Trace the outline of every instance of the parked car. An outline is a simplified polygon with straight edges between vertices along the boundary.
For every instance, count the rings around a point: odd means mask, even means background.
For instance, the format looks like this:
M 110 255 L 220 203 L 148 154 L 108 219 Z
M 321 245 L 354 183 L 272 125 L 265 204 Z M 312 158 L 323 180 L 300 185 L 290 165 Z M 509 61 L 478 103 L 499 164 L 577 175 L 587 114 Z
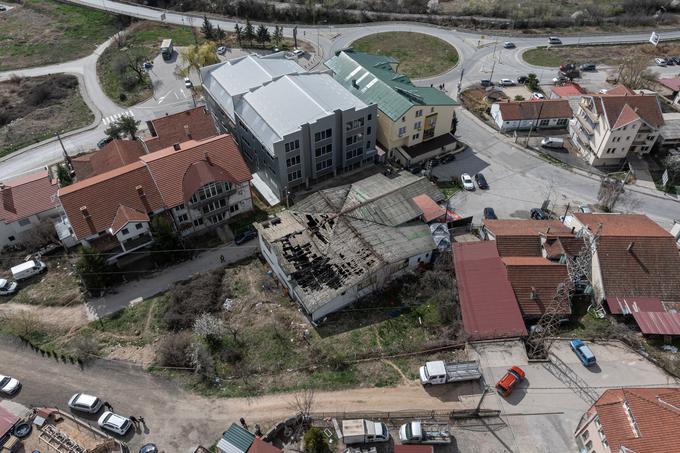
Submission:
M 552 45 L 558 45 L 562 44 L 562 40 L 556 37 L 549 37 L 549 44 Z
M 0 375 L 0 391 L 8 395 L 12 395 L 18 392 L 21 387 L 21 383 L 16 379 L 9 376 Z
M 486 207 L 483 211 L 483 218 L 486 220 L 493 220 L 498 219 L 497 215 L 495 213 L 494 209 L 490 207 Z
M 538 92 L 533 92 L 532 95 L 531 99 L 537 100 L 541 100 L 545 99 L 545 97 L 542 93 Z
M 676 65 L 680 65 L 680 56 L 674 56 L 676 57 L 671 57 L 671 58 L 674 62 Z
M 144 445 L 139 449 L 139 453 L 158 453 L 158 449 L 156 445 L 152 443 L 149 443 Z
M 528 77 L 526 76 L 519 76 L 517 79 L 517 83 L 520 84 L 524 84 L 528 81 Z
M 584 213 L 592 213 L 593 211 L 589 206 L 585 205 L 580 205 L 578 208 L 579 212 Z
M 76 393 L 69 399 L 68 406 L 72 409 L 93 414 L 98 412 L 101 408 L 103 404 L 100 398 L 90 395 L 82 393 Z
M 532 208 L 530 212 L 531 219 L 538 220 L 547 220 L 549 216 L 548 215 L 543 209 L 539 208 Z
M 429 164 L 430 168 L 436 167 L 437 166 L 441 163 L 439 159 L 435 158 L 429 160 Z
M 423 167 L 419 165 L 415 165 L 415 166 L 409 168 L 409 170 L 412 174 L 417 175 L 421 175 L 423 170 Z
M 147 71 L 151 70 L 153 67 L 153 63 L 149 61 L 143 63 L 143 68 Z
M 26 279 L 46 271 L 47 267 L 46 264 L 39 260 L 30 260 L 22 263 L 11 268 L 11 272 L 15 280 L 19 281 L 20 280 Z
M 439 360 L 435 361 L 428 361 L 425 365 L 420 367 L 419 372 L 422 385 L 435 385 L 481 379 L 482 375 L 478 361 L 446 362 Z
M 460 178 L 463 188 L 470 191 L 474 190 L 475 188 L 473 181 L 469 174 L 465 173 L 463 173 Z
M 570 346 L 584 366 L 588 367 L 596 364 L 596 358 L 592 351 L 581 339 L 575 339 L 570 342 Z
M 554 84 L 562 84 L 568 81 L 569 79 L 566 77 L 562 75 L 558 75 L 558 76 L 553 78 L 552 80 Z
M 480 82 L 481 86 L 484 87 L 489 87 L 494 86 L 494 84 L 491 80 L 487 79 L 482 79 Z
M 512 86 L 516 85 L 514 81 L 510 79 L 501 79 L 499 84 L 502 86 Z
M 551 148 L 563 148 L 564 146 L 564 139 L 560 138 L 551 137 L 547 137 L 543 139 L 542 138 L 541 145 L 542 147 Z
M 514 389 L 526 376 L 524 371 L 520 367 L 516 366 L 512 366 L 501 379 L 497 382 L 496 387 L 497 391 L 501 396 L 506 397 L 510 395 Z
M 113 139 L 113 138 L 108 136 L 98 141 L 97 144 L 98 149 L 99 149 L 103 148 L 106 144 L 110 143 Z
M 217 52 L 219 55 L 223 55 L 225 54 L 227 50 L 226 46 L 221 46 L 217 47 Z
M 454 153 L 450 153 L 440 157 L 440 161 L 443 165 L 444 164 L 454 161 L 456 158 L 456 157 Z
M 97 422 L 100 427 L 120 435 L 122 436 L 125 435 L 130 428 L 132 424 L 131 420 L 129 418 L 116 414 L 111 411 L 105 411 L 100 417 Z
M 5 279 L 0 279 L 0 296 L 8 296 L 13 294 L 17 291 L 18 285 L 15 281 L 10 282 L 9 280 Z
M 379 421 L 375 422 L 370 420 L 360 419 L 343 420 L 342 424 L 343 442 L 348 445 L 351 444 L 364 444 L 371 443 L 386 442 L 390 440 L 390 435 L 389 431 L 384 423 Z
M 475 180 L 477 184 L 480 189 L 488 189 L 489 187 L 487 182 L 483 174 L 478 172 L 475 176 Z
M 667 65 L 675 65 L 675 61 L 674 61 L 673 57 L 665 57 Z
M 301 57 L 305 55 L 305 51 L 301 49 L 295 49 L 292 53 L 294 56 L 298 58 Z
M 6 11 L 7 9 L 8 8 L 3 5 L 0 5 L 0 12 Z
M 193 84 L 189 77 L 185 77 L 184 80 L 184 84 L 187 89 L 189 89 L 193 88 Z
M 253 239 L 257 237 L 257 231 L 251 224 L 250 226 L 236 235 L 234 241 L 236 245 L 240 245 Z
M 655 58 L 655 62 L 658 66 L 662 66 L 663 67 L 667 65 L 667 60 L 664 58 Z
M 516 47 L 514 43 L 512 42 L 506 41 L 508 42 L 504 42 L 503 47 L 506 49 L 512 49 Z
M 583 71 L 595 71 L 596 69 L 596 65 L 592 63 L 585 63 L 580 65 L 580 70 Z

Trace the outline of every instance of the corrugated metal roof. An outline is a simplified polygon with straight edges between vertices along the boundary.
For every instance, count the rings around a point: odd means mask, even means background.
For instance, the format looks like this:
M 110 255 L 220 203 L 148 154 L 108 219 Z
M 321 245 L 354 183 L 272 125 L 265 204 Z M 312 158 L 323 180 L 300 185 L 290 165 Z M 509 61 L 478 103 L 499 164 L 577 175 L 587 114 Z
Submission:
M 659 298 L 647 297 L 635 297 L 613 296 L 607 296 L 607 303 L 612 314 L 623 314 L 625 315 L 637 312 L 663 312 L 664 310 L 663 304 Z
M 679 335 L 680 335 L 680 313 L 656 312 L 634 312 L 633 316 L 640 329 L 643 334 Z
M 469 243 L 453 243 L 454 266 L 459 292 L 464 329 L 473 339 L 484 339 L 523 336 L 528 335 L 514 293 L 507 276 L 506 268 L 500 257 L 493 241 L 485 241 Z
M 20 419 L 8 410 L 3 407 L 0 407 L 0 438 L 4 437 L 8 433 L 10 432 L 12 428 Z
M 223 438 L 218 443 L 218 448 L 226 453 L 246 453 L 254 441 L 255 436 L 240 426 L 233 423 L 223 434 Z

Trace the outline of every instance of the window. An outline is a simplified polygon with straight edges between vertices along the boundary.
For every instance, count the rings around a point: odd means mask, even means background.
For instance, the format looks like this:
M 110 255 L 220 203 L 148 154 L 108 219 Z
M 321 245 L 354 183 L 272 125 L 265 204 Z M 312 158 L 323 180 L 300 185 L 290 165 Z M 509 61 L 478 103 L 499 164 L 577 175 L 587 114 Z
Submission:
M 627 136 L 626 139 L 627 141 L 630 140 L 630 136 Z
M 370 135 L 372 131 L 372 128 L 369 126 L 368 125 L 366 132 L 367 135 Z
M 622 129 L 622 130 L 626 130 L 627 129 L 627 125 L 625 125 Z
M 414 124 L 414 129 L 416 130 L 420 130 L 422 127 L 422 121 L 419 121 Z
M 214 182 L 206 185 L 201 188 L 194 194 L 190 200 L 193 203 L 198 203 L 196 202 L 212 198 L 228 190 L 231 188 L 229 183 L 218 182 Z
M 403 137 L 406 133 L 406 127 L 403 127 L 399 128 L 399 137 Z
M 315 142 L 329 138 L 331 138 L 332 134 L 332 130 L 330 129 L 326 129 L 325 131 L 317 132 L 315 134 Z
M 349 160 L 354 158 L 363 154 L 363 148 L 361 147 L 354 149 L 347 152 L 346 155 L 346 159 Z
M 19 226 L 25 226 L 31 224 L 30 219 L 24 218 L 25 219 L 20 219 L 18 222 Z
M 403 117 L 401 118 L 402 122 L 405 122 L 405 117 Z
M 298 155 L 287 159 L 287 167 L 289 167 L 300 164 L 300 155 Z
M 302 177 L 301 174 L 301 170 L 297 170 L 290 173 L 288 173 L 288 182 L 291 182 L 299 179 Z
M 290 152 L 299 149 L 299 140 L 297 139 L 295 140 L 284 144 L 285 150 L 286 152 Z
M 229 208 L 230 213 L 233 213 L 239 210 L 239 205 L 237 204 L 233 205 L 232 204 Z
M 654 140 L 656 137 L 653 135 L 648 135 L 646 138 L 647 141 Z
M 317 163 L 316 165 L 316 169 L 317 171 L 321 171 L 326 169 L 332 166 L 332 159 L 328 159 Z
M 179 206 L 175 207 L 175 210 L 178 211 L 182 210 L 186 207 L 185 206 L 184 204 L 180 204 Z
M 198 218 L 193 221 L 194 226 L 198 226 L 203 225 L 203 218 Z
M 642 151 L 647 151 L 649 147 L 647 146 L 643 146 L 639 149 Z
M 541 119 L 539 123 L 539 126 L 548 126 L 550 121 L 549 119 Z
M 365 126 L 364 125 L 364 118 L 360 118 L 355 120 L 347 122 L 346 125 L 346 130 L 349 131 L 356 128 Z
M 320 157 L 326 154 L 328 154 L 332 152 L 332 144 L 328 144 L 320 147 L 315 148 L 315 157 Z
M 189 219 L 187 214 L 183 214 L 179 216 L 178 215 L 178 220 L 180 223 L 187 222 Z
M 129 232 L 128 228 L 123 228 L 121 231 L 123 235 L 125 235 L 129 234 Z
M 592 441 L 588 441 L 585 445 L 586 449 L 590 450 L 592 448 L 593 444 L 593 442 Z
M 419 138 L 420 136 L 420 134 L 418 133 L 414 134 L 413 133 L 412 140 L 415 140 Z
M 422 109 L 415 111 L 415 116 L 416 118 L 421 117 L 422 117 L 423 113 L 423 110 Z
M 589 438 L 589 432 L 587 429 L 581 436 L 582 440 L 585 441 Z
M 136 223 L 135 226 L 137 230 L 139 230 L 143 228 L 143 227 L 142 223 Z
M 371 142 L 370 140 L 366 142 L 366 149 L 369 150 L 371 149 Z
M 368 114 L 367 116 L 367 120 L 370 121 L 372 120 L 372 114 Z
M 562 119 L 558 119 L 557 124 L 556 122 L 557 126 L 566 126 L 568 123 L 568 119 L 564 118 L 560 118 Z

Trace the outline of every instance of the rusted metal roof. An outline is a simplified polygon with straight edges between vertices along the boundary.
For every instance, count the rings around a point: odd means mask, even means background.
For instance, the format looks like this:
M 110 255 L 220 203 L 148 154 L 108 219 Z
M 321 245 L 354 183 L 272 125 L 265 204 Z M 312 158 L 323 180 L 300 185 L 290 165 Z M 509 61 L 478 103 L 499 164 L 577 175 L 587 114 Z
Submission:
M 661 312 L 665 311 L 660 299 L 652 297 L 636 297 L 614 296 L 607 296 L 607 303 L 612 314 L 622 314 L 626 315 L 635 313 L 636 312 Z
M 527 332 L 514 293 L 507 276 L 506 268 L 497 251 L 496 244 L 492 241 L 453 244 L 453 254 L 456 278 L 458 286 L 464 329 L 474 339 L 484 339 L 525 336 Z
M 20 419 L 8 410 L 3 407 L 0 407 L 0 438 L 4 437 L 7 434 L 11 431 L 14 426 Z
M 633 316 L 643 334 L 677 335 L 680 335 L 680 313 L 656 312 L 634 312 Z

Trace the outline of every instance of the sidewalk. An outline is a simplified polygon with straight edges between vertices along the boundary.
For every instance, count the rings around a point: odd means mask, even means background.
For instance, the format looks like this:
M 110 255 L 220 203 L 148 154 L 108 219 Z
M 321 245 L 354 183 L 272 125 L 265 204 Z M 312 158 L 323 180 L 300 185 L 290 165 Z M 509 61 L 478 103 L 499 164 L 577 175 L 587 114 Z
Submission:
M 90 320 L 95 320 L 101 317 L 107 316 L 125 308 L 135 299 L 152 297 L 169 289 L 174 283 L 188 279 L 194 274 L 211 270 L 233 263 L 256 254 L 259 250 L 258 239 L 254 239 L 238 247 L 232 243 L 203 252 L 192 260 L 188 260 L 167 268 L 163 269 L 149 277 L 138 280 L 116 287 L 116 293 L 107 294 L 103 297 L 89 299 L 87 303 L 87 315 Z M 226 258 L 224 264 L 220 260 L 220 254 Z

